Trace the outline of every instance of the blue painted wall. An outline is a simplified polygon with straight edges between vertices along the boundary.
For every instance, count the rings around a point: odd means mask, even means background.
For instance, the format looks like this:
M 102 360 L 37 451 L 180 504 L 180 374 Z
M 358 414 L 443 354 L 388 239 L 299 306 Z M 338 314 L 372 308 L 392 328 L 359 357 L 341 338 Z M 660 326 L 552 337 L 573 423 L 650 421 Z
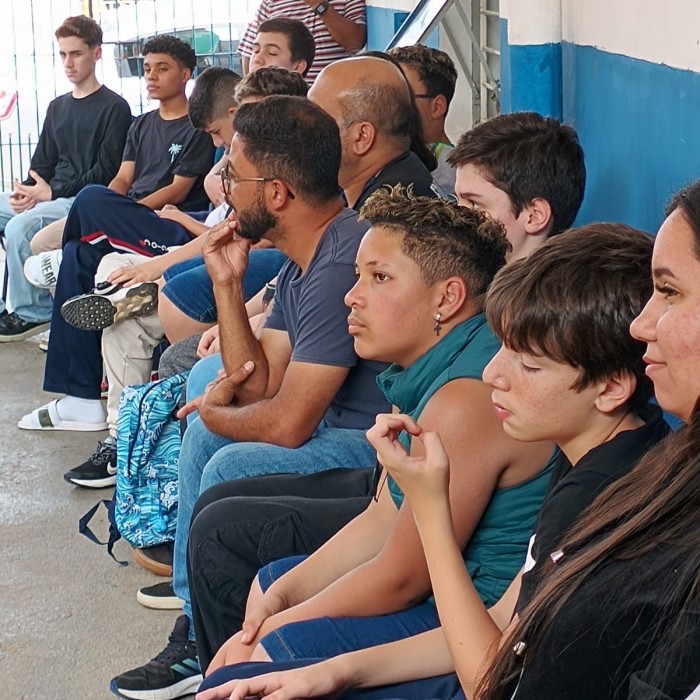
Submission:
M 663 209 L 671 194 L 688 182 L 700 176 L 700 129 L 697 124 L 700 113 L 700 74 L 605 52 L 593 48 L 564 43 L 562 47 L 564 86 L 563 117 L 577 129 L 586 154 L 588 173 L 587 193 L 579 219 L 586 222 L 605 219 L 621 221 L 655 233 L 663 218 Z
M 367 15 L 367 49 L 384 51 L 391 40 L 409 14 L 408 12 L 368 5 L 366 9 Z M 439 29 L 435 29 L 424 43 L 433 48 L 439 48 Z
M 395 15 L 397 11 L 390 9 L 371 6 L 368 5 L 366 9 L 367 15 L 367 48 L 370 50 L 384 50 L 391 40 L 395 33 Z M 404 16 L 406 13 L 399 13 Z
M 535 111 L 544 115 L 562 118 L 562 63 L 561 44 L 555 43 L 540 45 L 518 45 L 510 46 L 507 42 L 507 20 L 501 18 L 500 23 L 501 53 L 500 61 L 501 81 L 501 108 L 503 112 L 522 111 Z
M 663 219 L 663 209 L 671 194 L 689 181 L 700 177 L 700 129 L 697 124 L 700 113 L 700 74 L 568 43 L 536 46 L 511 46 L 507 45 L 506 22 L 502 21 L 501 66 L 502 112 L 529 110 L 562 118 L 576 128 L 585 151 L 588 175 L 586 194 L 577 224 L 605 220 L 620 221 L 654 233 Z

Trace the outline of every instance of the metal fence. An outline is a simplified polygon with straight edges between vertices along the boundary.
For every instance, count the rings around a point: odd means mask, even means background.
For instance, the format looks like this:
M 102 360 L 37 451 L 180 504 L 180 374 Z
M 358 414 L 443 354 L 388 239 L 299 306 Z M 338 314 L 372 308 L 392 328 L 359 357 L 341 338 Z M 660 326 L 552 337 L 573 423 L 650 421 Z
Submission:
M 222 65 L 240 71 L 240 60 L 237 53 L 238 42 L 249 18 L 260 0 L 3 0 L 0 27 L 0 185 L 4 191 L 11 188 L 14 179 L 23 179 L 26 175 L 49 102 L 58 95 L 70 91 L 71 86 L 64 75 L 53 33 L 66 17 L 78 14 L 92 16 L 101 24 L 104 33 L 103 54 L 98 69 L 98 78 L 106 85 L 126 98 L 135 116 L 156 106 L 149 103 L 142 75 L 141 47 L 155 34 L 174 34 L 192 45 L 198 57 L 198 70 L 214 65 Z

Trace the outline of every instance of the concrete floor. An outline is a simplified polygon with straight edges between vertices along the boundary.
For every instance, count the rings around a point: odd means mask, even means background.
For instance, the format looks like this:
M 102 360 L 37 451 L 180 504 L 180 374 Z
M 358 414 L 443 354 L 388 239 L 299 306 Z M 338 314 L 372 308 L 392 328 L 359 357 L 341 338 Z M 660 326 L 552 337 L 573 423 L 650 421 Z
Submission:
M 0 553 L 6 563 L 0 576 L 0 674 L 3 700 L 73 700 L 114 698 L 108 689 L 110 678 L 147 661 L 163 649 L 177 613 L 145 609 L 134 598 L 138 587 L 162 581 L 133 563 L 130 547 L 122 541 L 115 548 L 117 558 L 130 562 L 126 568 L 118 565 L 99 547 L 78 533 L 78 519 L 101 498 L 110 498 L 113 489 L 92 490 L 73 487 L 61 478 L 66 470 L 84 461 L 106 434 L 26 431 L 17 428 L 18 418 L 52 398 L 41 391 L 45 354 L 38 349 L 38 337 L 22 342 L 0 344 Z M 104 516 L 95 529 L 101 538 L 107 533 Z

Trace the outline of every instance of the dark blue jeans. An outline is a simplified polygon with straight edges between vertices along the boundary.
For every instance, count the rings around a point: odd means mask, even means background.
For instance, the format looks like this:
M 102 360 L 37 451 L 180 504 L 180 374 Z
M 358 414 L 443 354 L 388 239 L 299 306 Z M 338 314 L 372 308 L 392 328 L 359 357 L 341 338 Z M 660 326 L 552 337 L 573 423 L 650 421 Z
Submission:
M 328 658 L 349 652 L 414 636 L 440 626 L 436 608 L 427 601 L 398 612 L 375 616 L 338 618 L 324 617 L 287 624 L 267 634 L 260 642 L 273 662 L 313 658 Z M 266 591 L 271 584 L 306 558 L 306 556 L 293 556 L 270 563 L 257 572 L 261 590 Z
M 76 197 L 67 217 L 63 240 L 63 255 L 55 292 L 51 322 L 51 342 L 48 350 L 43 387 L 45 391 L 65 394 L 87 399 L 99 399 L 102 378 L 101 333 L 78 330 L 66 323 L 60 312 L 63 303 L 74 296 L 90 292 L 94 287 L 94 278 L 101 260 L 105 255 L 115 252 L 132 252 L 154 257 L 167 251 L 168 246 L 181 245 L 191 240 L 190 234 L 179 224 L 159 217 L 152 210 L 103 186 L 91 185 L 84 188 Z
M 172 266 L 164 273 L 166 283 L 162 292 L 177 308 L 190 318 L 202 323 L 215 323 L 217 319 L 216 308 L 212 283 L 202 257 L 200 256 Z M 245 299 L 250 299 L 271 280 L 276 276 L 287 258 L 276 249 L 261 249 L 250 251 L 248 268 L 244 280 Z
M 467 700 L 454 673 L 419 680 L 374 688 L 350 690 L 339 696 L 345 700 Z M 200 686 L 200 691 L 216 687 L 234 679 L 245 679 L 268 673 L 301 668 L 318 662 L 323 659 L 305 659 L 301 660 L 267 663 L 253 662 L 223 667 L 206 678 Z

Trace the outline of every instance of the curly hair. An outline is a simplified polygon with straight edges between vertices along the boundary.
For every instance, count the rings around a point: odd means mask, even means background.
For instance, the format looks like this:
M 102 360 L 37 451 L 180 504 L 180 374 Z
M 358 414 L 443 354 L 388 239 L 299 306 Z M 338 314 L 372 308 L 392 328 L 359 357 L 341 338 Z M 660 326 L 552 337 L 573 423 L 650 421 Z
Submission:
M 372 224 L 402 237 L 402 252 L 416 263 L 425 282 L 429 287 L 454 275 L 466 281 L 472 299 L 480 303 L 497 272 L 505 263 L 505 257 L 510 247 L 501 224 L 481 212 L 462 207 L 445 200 L 413 195 L 412 186 L 405 187 L 381 188 L 371 195 L 360 210 L 359 219 L 366 219 Z
M 411 46 L 393 48 L 386 53 L 396 59 L 401 66 L 410 68 L 416 71 L 420 80 L 424 84 L 429 95 L 434 97 L 440 95 L 445 97 L 448 107 L 454 95 L 457 78 L 457 71 L 452 60 L 448 54 L 440 50 L 418 44 Z
M 143 47 L 142 54 L 144 57 L 148 54 L 163 54 L 168 55 L 178 62 L 181 66 L 194 72 L 196 65 L 196 55 L 190 44 L 171 35 L 158 35 L 148 41 Z
M 309 87 L 301 74 L 279 67 L 268 66 L 258 69 L 246 75 L 235 88 L 235 97 L 238 102 L 251 97 L 260 98 L 272 95 L 284 95 L 306 97 Z

